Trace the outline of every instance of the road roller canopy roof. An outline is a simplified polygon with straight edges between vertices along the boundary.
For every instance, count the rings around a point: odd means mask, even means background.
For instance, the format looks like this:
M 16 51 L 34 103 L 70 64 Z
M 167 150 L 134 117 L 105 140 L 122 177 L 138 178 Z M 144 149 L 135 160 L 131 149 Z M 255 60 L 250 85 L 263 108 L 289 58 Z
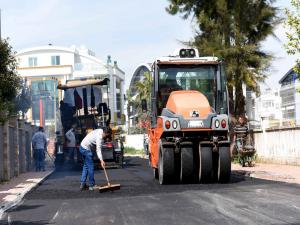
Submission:
M 103 79 L 93 79 L 75 80 L 68 80 L 67 83 L 68 84 L 62 85 L 61 84 L 57 86 L 58 89 L 65 90 L 72 88 L 75 88 L 90 85 L 107 85 L 109 81 L 109 79 L 107 78 Z

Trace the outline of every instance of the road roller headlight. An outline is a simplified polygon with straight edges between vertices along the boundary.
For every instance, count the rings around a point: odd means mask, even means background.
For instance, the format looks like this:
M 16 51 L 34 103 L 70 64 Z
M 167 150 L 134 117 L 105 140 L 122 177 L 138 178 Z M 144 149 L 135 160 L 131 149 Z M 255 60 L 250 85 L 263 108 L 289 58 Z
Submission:
M 218 128 L 219 128 L 220 124 L 219 120 L 217 118 L 215 121 L 215 127 Z
M 173 129 L 177 129 L 178 125 L 178 123 L 175 119 L 173 122 L 172 120 L 172 125 Z

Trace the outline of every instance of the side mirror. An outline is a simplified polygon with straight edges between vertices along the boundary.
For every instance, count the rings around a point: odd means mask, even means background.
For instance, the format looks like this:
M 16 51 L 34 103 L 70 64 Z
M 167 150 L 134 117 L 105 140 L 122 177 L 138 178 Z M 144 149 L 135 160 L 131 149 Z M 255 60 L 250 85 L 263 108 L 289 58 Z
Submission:
M 141 104 L 143 113 L 144 112 L 148 111 L 147 110 L 147 103 L 146 99 L 142 99 Z

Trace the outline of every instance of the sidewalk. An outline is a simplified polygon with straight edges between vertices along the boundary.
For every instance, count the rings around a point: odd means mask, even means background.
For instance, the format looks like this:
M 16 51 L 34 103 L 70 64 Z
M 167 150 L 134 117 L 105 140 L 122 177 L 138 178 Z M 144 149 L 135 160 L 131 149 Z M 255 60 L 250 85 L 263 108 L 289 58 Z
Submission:
M 25 195 L 27 193 L 31 190 L 37 186 L 42 182 L 50 175 L 51 175 L 54 170 L 54 166 L 46 167 L 46 171 L 42 172 L 29 172 L 23 173 L 18 176 L 13 178 L 7 182 L 0 183 L 0 220 L 1 218 L 3 213 L 7 210 L 21 202 L 22 199 Z
M 278 165 L 280 164 L 268 164 L 256 163 L 254 167 L 243 167 L 239 164 L 232 164 L 232 172 L 238 173 L 238 174 L 251 177 L 262 179 L 291 183 L 300 184 L 300 166 Z

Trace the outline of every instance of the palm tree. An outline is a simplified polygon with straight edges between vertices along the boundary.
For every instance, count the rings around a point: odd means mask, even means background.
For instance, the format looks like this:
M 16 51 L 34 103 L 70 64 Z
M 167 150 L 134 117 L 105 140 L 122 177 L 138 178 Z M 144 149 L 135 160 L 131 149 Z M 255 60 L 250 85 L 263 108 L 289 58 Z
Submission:
M 136 89 L 135 96 L 131 96 L 133 95 L 130 90 L 127 91 L 128 107 L 128 116 L 129 114 L 129 107 L 131 106 L 136 109 L 136 115 L 138 119 L 139 122 L 144 122 L 141 124 L 145 124 L 145 120 L 147 123 L 148 117 L 147 112 L 143 112 L 142 109 L 141 104 L 142 100 L 146 100 L 147 102 L 147 106 L 149 109 L 150 103 L 150 98 L 151 90 L 152 78 L 150 73 L 149 72 L 145 72 L 142 80 L 135 83 Z
M 145 72 L 144 75 L 144 79 L 135 83 L 137 92 L 137 101 L 141 102 L 142 99 L 148 100 L 147 101 L 148 104 L 150 101 L 151 88 L 152 80 L 151 74 L 149 72 Z

